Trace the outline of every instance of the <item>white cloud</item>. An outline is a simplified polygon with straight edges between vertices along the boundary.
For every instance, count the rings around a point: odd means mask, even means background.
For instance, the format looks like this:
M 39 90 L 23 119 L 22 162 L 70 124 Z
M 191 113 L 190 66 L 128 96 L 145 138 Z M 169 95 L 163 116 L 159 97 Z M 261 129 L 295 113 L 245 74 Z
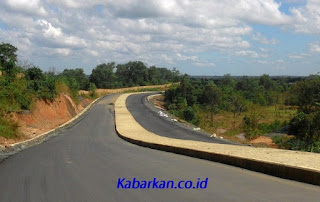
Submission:
M 298 54 L 292 54 L 288 56 L 289 58 L 294 59 L 303 59 L 311 55 L 308 53 L 300 53 Z
M 48 14 L 42 5 L 41 0 L 5 0 L 4 3 L 6 7 L 14 11 L 24 13 L 30 15 L 34 15 L 34 14 L 43 16 L 44 15 Z
M 199 58 L 196 56 L 188 56 L 182 55 L 179 53 L 176 54 L 178 60 L 186 61 L 190 60 L 191 61 L 199 61 Z
M 63 47 L 82 48 L 86 47 L 87 45 L 85 41 L 85 40 L 75 36 L 68 36 L 63 33 L 61 29 L 61 28 L 54 27 L 51 23 L 45 20 L 38 20 L 37 23 L 41 28 L 42 35 L 44 40 L 46 40 L 47 44 L 51 46 Z
M 320 42 L 318 43 L 316 43 L 310 44 L 310 49 L 311 53 L 318 54 L 320 53 Z
M 320 34 L 320 1 L 318 0 L 309 0 L 306 5 L 299 8 L 292 8 L 291 11 L 295 19 L 295 21 L 292 25 L 295 31 L 298 32 L 312 34 Z
M 260 33 L 257 33 L 253 34 L 252 38 L 253 40 L 263 44 L 274 45 L 279 43 L 278 40 L 274 39 L 269 39 L 265 37 Z
M 209 62 L 197 62 L 192 64 L 196 65 L 194 66 L 203 67 L 214 67 L 217 65 L 215 63 Z
M 245 56 L 253 58 L 258 58 L 259 56 L 257 52 L 248 50 L 240 50 L 242 51 L 237 51 L 234 53 L 238 56 Z

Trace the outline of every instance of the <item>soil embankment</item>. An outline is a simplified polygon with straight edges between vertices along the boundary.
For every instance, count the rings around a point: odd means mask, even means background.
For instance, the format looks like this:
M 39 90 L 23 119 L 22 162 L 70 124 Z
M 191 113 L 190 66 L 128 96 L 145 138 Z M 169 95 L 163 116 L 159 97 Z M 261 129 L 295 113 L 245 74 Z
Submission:
M 13 119 L 18 122 L 20 134 L 18 139 L 6 139 L 0 136 L 0 145 L 6 146 L 7 145 L 25 140 L 30 139 L 50 130 L 57 127 L 62 124 L 68 121 L 74 117 L 84 109 L 92 100 L 87 99 L 83 99 L 78 105 L 73 101 L 71 97 L 65 94 L 59 94 L 55 100 L 51 102 L 47 102 L 43 100 L 37 100 L 32 110 L 28 111 L 18 112 L 13 114 Z

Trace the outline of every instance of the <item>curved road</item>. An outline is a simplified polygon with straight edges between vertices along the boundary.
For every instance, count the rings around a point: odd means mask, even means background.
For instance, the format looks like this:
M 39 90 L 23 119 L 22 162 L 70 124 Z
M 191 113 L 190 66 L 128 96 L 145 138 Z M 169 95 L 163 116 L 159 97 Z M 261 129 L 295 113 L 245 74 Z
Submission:
M 10 157 L 0 164 L 0 201 L 98 201 L 318 201 L 320 196 L 320 187 L 281 179 L 237 168 L 221 164 L 141 147 L 126 142 L 118 137 L 115 131 L 113 113 L 114 107 L 109 104 L 114 102 L 117 96 L 110 95 L 99 102 L 83 120 L 61 134 L 39 145 L 34 146 Z M 192 180 L 208 178 L 208 188 L 201 190 L 196 189 L 186 190 L 154 190 L 150 189 L 140 190 L 116 189 L 118 178 L 126 178 L 130 179 L 134 177 L 143 180 L 150 180 L 154 178 L 166 180 Z
M 185 128 L 182 123 L 177 122 L 173 122 L 170 118 L 160 117 L 157 113 L 158 110 L 147 102 L 146 99 L 149 95 L 156 94 L 154 93 L 147 93 L 145 94 L 136 94 L 129 96 L 126 102 L 128 109 L 137 122 L 147 130 L 162 136 L 179 139 L 191 140 L 216 143 L 223 144 L 237 144 L 235 143 L 221 139 L 212 138 L 211 139 L 209 135 L 199 131 L 195 131 L 191 128 Z

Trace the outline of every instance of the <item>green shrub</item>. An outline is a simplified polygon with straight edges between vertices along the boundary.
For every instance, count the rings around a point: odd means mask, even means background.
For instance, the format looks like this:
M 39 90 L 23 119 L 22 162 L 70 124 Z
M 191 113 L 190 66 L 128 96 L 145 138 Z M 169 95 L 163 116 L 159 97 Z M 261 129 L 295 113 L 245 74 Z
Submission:
M 7 138 L 13 138 L 18 137 L 18 123 L 15 122 L 11 120 L 7 119 L 4 117 L 0 117 L 0 136 Z
M 183 112 L 184 118 L 186 121 L 190 121 L 194 119 L 195 117 L 195 113 L 192 107 L 190 107 L 190 106 L 186 108 Z
M 283 125 L 281 122 L 282 121 L 276 120 L 270 124 L 264 123 L 258 125 L 258 128 L 260 132 L 261 133 L 263 134 L 273 132 L 281 129 Z
M 320 112 L 319 111 L 312 113 L 308 114 L 301 112 L 293 118 L 291 120 L 289 124 L 289 134 L 295 135 L 298 139 L 302 140 L 311 141 L 319 141 L 320 139 Z
M 89 93 L 92 98 L 93 98 L 97 97 L 96 90 L 97 88 L 95 84 L 94 83 L 90 83 L 89 88 Z

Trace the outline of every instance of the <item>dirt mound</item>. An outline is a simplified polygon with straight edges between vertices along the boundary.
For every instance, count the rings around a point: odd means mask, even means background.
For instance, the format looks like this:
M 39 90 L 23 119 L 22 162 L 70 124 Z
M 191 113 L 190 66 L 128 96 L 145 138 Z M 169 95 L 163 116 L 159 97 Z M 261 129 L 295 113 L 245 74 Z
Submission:
M 262 136 L 260 136 L 250 141 L 250 143 L 260 145 L 265 145 L 276 148 L 276 145 L 275 145 L 270 137 Z
M 13 119 L 18 122 L 20 127 L 19 130 L 22 134 L 20 135 L 21 137 L 17 140 L 8 140 L 4 138 L 0 139 L 0 144 L 5 145 L 24 140 L 32 138 L 36 136 L 52 129 L 68 121 L 82 111 L 91 101 L 87 99 L 82 100 L 78 106 L 67 94 L 59 94 L 56 99 L 52 102 L 47 102 L 43 100 L 37 100 L 34 107 L 31 111 L 20 112 L 13 115 Z

